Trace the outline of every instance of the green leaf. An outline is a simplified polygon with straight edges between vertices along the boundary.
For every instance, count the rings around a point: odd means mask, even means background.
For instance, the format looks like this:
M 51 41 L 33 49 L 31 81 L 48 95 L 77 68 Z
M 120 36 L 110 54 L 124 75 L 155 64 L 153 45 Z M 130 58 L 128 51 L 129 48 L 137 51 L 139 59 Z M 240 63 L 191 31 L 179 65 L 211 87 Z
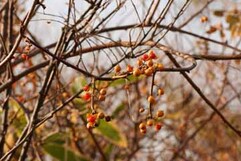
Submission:
M 72 82 L 71 90 L 73 94 L 78 92 L 79 91 L 83 88 L 83 85 L 84 87 L 87 83 L 86 79 L 83 77 L 79 77 L 75 78 L 75 79 L 73 83 Z
M 89 160 L 85 157 L 81 155 L 74 152 L 74 150 L 69 147 L 68 148 L 65 144 L 66 139 L 68 139 L 68 137 L 66 133 L 53 133 L 46 137 L 43 141 L 42 147 L 46 153 L 47 153 L 51 156 L 59 160 L 60 161 L 87 161 Z
M 103 120 L 100 120 L 100 123 L 98 127 L 94 129 L 96 133 L 101 135 L 106 139 L 112 143 L 118 146 L 123 147 L 127 147 L 127 140 L 125 136 L 120 130 L 114 122 L 115 121 L 109 122 L 107 122 Z
M 59 160 L 60 161 L 88 161 L 88 159 L 82 156 L 77 154 L 70 149 L 66 147 L 62 146 L 58 144 L 48 143 L 49 144 L 45 144 L 44 143 L 43 148 L 45 151 L 46 152 L 53 157 Z
M 106 156 L 110 156 L 114 146 L 112 145 L 114 144 L 110 144 L 106 146 L 104 150 L 104 152 Z
M 114 110 L 112 114 L 114 117 L 118 115 L 125 107 L 126 106 L 122 103 L 123 104 L 118 105 L 115 110 Z
M 84 99 L 79 98 L 75 98 L 73 101 L 75 105 L 75 106 L 80 107 L 84 107 L 86 104 L 87 103 L 82 100 Z
M 48 135 L 44 140 L 44 144 L 52 143 L 62 145 L 64 144 L 67 137 L 65 133 L 55 133 Z
M 131 75 L 126 78 L 118 79 L 114 81 L 110 84 L 110 86 L 115 87 L 120 85 L 124 85 L 126 82 L 130 83 L 134 83 L 141 79 L 145 77 L 146 76 L 142 76 L 136 77 L 132 75 Z
M 26 125 L 27 124 L 27 120 L 26 120 L 24 112 L 20 106 L 20 104 L 16 101 L 13 99 L 9 99 L 9 104 L 10 110 L 11 110 L 15 111 L 13 112 L 16 113 L 15 119 L 13 120 L 13 124 L 15 128 L 18 135 L 20 135 L 22 131 Z M 10 113 L 10 117 L 12 117 L 11 115 Z

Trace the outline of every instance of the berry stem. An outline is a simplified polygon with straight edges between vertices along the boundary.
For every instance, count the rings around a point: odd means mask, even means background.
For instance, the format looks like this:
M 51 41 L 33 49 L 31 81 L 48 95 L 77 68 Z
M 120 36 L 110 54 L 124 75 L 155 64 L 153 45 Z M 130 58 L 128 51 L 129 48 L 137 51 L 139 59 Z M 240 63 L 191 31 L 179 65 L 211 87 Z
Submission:
M 95 88 L 95 79 L 93 76 L 92 81 L 92 85 L 93 89 L 92 87 L 91 101 L 91 106 L 92 114 L 95 114 L 96 112 L 94 106 L 94 102 Z
M 151 97 L 153 95 L 153 91 L 155 76 L 156 72 L 155 70 L 152 76 L 151 86 L 150 93 Z M 149 102 L 149 118 L 150 118 L 154 117 L 152 115 L 152 103 Z

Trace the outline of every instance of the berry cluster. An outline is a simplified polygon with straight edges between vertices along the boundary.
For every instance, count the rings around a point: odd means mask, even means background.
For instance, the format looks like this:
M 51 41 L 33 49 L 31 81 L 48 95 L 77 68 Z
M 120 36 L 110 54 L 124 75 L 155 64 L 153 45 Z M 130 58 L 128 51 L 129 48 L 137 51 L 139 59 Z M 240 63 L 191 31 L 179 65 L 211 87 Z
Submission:
M 147 54 L 142 55 L 142 57 L 141 58 L 137 60 L 137 67 L 134 67 L 130 65 L 127 65 L 126 70 L 124 73 L 132 74 L 137 77 L 143 74 L 147 76 L 151 76 L 154 72 L 159 70 L 159 71 L 163 69 L 163 64 L 159 63 L 157 63 L 154 61 L 158 58 L 154 52 L 154 51 L 150 50 Z M 114 68 L 115 73 L 117 74 L 121 74 L 121 69 L 120 65 L 116 65 Z
M 147 119 L 147 121 L 142 121 L 139 125 L 139 127 L 140 133 L 145 134 L 147 131 L 147 127 L 154 127 L 156 131 L 159 131 L 162 127 L 162 123 L 160 121 L 160 117 L 161 119 L 164 115 L 164 112 L 162 110 L 158 110 L 156 113 L 156 116 L 152 118 Z
M 135 67 L 130 66 L 132 65 L 127 65 L 126 70 L 127 71 L 121 72 L 121 68 L 120 65 L 116 65 L 114 69 L 116 75 L 129 74 L 134 76 L 137 77 L 141 75 L 149 76 L 153 76 L 151 87 L 151 91 L 149 97 L 148 96 L 147 100 L 149 103 L 149 114 L 145 120 L 148 120 L 146 121 L 142 121 L 139 126 L 140 132 L 144 134 L 145 132 L 146 134 L 147 127 L 155 126 L 156 131 L 160 130 L 162 126 L 162 123 L 160 122 L 160 118 L 163 117 L 164 113 L 163 111 L 157 111 L 156 116 L 152 116 L 152 106 L 154 106 L 155 105 L 157 101 L 153 94 L 153 90 L 155 75 L 156 71 L 160 71 L 164 69 L 163 64 L 156 62 L 157 56 L 154 52 L 155 51 L 150 50 L 149 52 L 142 55 L 137 61 L 137 66 Z M 164 90 L 162 88 L 158 87 L 157 93 L 158 97 L 164 94 Z M 140 107 L 139 112 L 141 113 L 145 111 L 145 109 Z M 125 85 L 124 89 L 129 89 L 129 85 L 127 88 Z
M 119 64 L 114 67 L 115 75 L 121 76 L 128 75 L 132 75 L 137 77 L 143 74 L 144 75 L 149 76 L 153 76 L 151 87 L 151 91 L 149 97 L 148 96 L 147 100 L 149 103 L 149 114 L 146 118 L 145 121 L 141 121 L 140 125 L 139 126 L 140 132 L 144 134 L 147 130 L 147 126 L 150 127 L 154 126 L 157 132 L 161 129 L 162 125 L 160 121 L 163 116 L 164 116 L 164 112 L 160 110 L 156 112 L 156 115 L 154 116 L 151 114 L 153 113 L 152 108 L 156 103 L 157 101 L 154 95 L 153 94 L 153 89 L 156 70 L 157 71 L 163 70 L 163 65 L 160 63 L 156 63 L 157 55 L 152 50 L 147 53 L 142 55 L 137 61 L 137 66 L 135 67 L 128 65 L 126 66 L 126 70 L 122 72 L 122 70 Z M 82 96 L 83 100 L 88 101 L 90 101 L 90 107 L 92 112 L 87 114 L 87 128 L 89 129 L 98 126 L 99 122 L 100 119 L 104 119 L 104 117 L 106 121 L 110 121 L 112 117 L 106 115 L 102 112 L 97 113 L 96 110 L 95 105 L 94 105 L 96 101 L 104 101 L 106 97 L 107 91 L 106 87 L 96 88 L 95 85 L 95 81 L 93 81 L 91 86 L 87 85 L 83 87 L 84 93 Z M 162 88 L 158 87 L 157 91 L 157 95 L 161 96 L 162 95 L 164 94 L 164 90 Z M 138 112 L 144 112 L 145 110 L 144 108 L 140 108 Z M 125 85 L 125 89 L 129 89 L 129 85 Z
M 83 88 L 84 94 L 83 92 L 82 99 L 88 102 L 90 102 L 90 108 L 92 112 L 87 114 L 87 125 L 86 125 L 88 129 L 93 128 L 98 126 L 100 118 L 101 119 L 106 119 L 104 120 L 108 122 L 111 121 L 111 117 L 107 115 L 106 115 L 102 112 L 96 112 L 98 106 L 96 105 L 95 104 L 96 101 L 104 101 L 107 93 L 107 91 L 106 87 L 98 88 L 96 88 L 95 83 L 94 81 L 92 88 L 90 85 L 85 85 Z
M 91 100 L 91 96 L 93 95 L 97 97 L 99 101 L 104 101 L 106 97 L 106 92 L 107 94 L 106 88 L 101 88 L 98 93 L 99 94 L 94 94 L 93 89 L 91 94 L 90 89 L 91 88 L 87 85 L 83 87 L 84 92 L 85 91 L 83 95 L 82 94 L 82 99 L 86 101 L 90 101 Z M 96 88 L 95 90 L 97 90 Z
M 89 129 L 96 127 L 99 125 L 99 120 L 101 119 L 105 119 L 106 123 L 107 122 L 111 121 L 111 117 L 107 115 L 106 116 L 103 112 L 100 112 L 96 113 L 88 113 L 87 116 L 87 123 L 86 127 Z

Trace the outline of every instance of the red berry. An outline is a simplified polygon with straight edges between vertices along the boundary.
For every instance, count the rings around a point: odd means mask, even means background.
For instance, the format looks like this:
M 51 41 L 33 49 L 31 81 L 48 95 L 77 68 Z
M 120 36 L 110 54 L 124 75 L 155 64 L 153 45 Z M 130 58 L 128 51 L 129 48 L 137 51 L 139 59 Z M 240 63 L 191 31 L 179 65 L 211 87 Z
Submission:
M 91 115 L 87 116 L 87 121 L 91 123 L 94 123 L 96 120 L 96 116 L 94 115 Z
M 84 91 L 89 91 L 89 86 L 87 85 L 86 84 L 83 88 Z
M 145 55 L 142 55 L 142 60 L 145 61 L 149 60 L 149 56 L 147 54 L 143 54 Z
M 83 99 L 87 101 L 91 98 L 91 94 L 88 92 L 84 94 Z
M 29 58 L 27 54 L 21 54 L 22 59 L 26 60 L 30 59 Z
M 162 124 L 161 123 L 157 123 L 155 127 L 156 130 L 158 131 L 162 128 Z
M 155 53 L 153 53 L 155 52 L 151 50 L 148 55 L 149 55 L 149 58 L 152 59 L 157 59 L 157 57 Z

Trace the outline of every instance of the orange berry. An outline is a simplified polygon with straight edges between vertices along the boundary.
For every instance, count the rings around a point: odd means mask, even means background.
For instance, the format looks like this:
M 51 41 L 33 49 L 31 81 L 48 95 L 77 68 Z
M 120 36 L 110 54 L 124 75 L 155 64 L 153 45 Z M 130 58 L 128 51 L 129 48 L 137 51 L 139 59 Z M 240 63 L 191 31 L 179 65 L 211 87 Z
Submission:
M 89 130 L 90 129 L 95 125 L 92 123 L 88 122 L 86 126 Z
M 137 65 L 139 66 L 143 65 L 143 61 L 140 59 L 137 60 Z
M 118 73 L 121 71 L 121 67 L 118 65 L 117 64 L 114 68 L 115 72 Z
M 160 71 L 163 70 L 164 67 L 163 64 L 159 63 L 157 64 L 156 65 L 156 69 Z
M 149 68 L 145 70 L 145 75 L 150 76 L 152 75 L 153 71 Z
M 153 66 L 153 62 L 151 58 L 149 61 L 148 59 L 147 66 L 149 67 Z
M 152 104 L 155 104 L 156 102 L 155 98 L 153 97 L 155 96 L 149 96 L 148 98 L 148 102 Z
M 141 72 L 138 68 L 135 68 L 133 72 L 133 75 L 137 77 L 138 76 L 140 76 Z
M 206 33 L 211 34 L 215 32 L 216 30 L 217 32 L 217 28 L 214 26 L 210 26 L 209 30 L 207 31 L 206 32 Z
M 203 23 L 208 21 L 208 17 L 204 16 L 202 16 L 200 20 L 202 23 Z
M 101 96 L 102 95 L 106 95 L 106 89 L 104 88 L 103 87 L 100 91 Z
M 147 122 L 148 127 L 149 126 L 152 126 L 154 124 L 154 120 L 153 119 L 149 119 Z
M 103 119 L 105 116 L 103 112 L 99 112 L 97 115 L 98 120 L 99 119 Z
M 99 102 L 100 101 L 104 101 L 106 97 L 105 96 L 105 95 L 100 94 L 98 97 Z
M 127 83 L 124 87 L 125 90 L 129 90 L 130 87 Z
M 140 74 L 145 74 L 145 72 L 146 68 L 141 68 L 140 70 Z
M 152 71 L 153 74 L 155 71 L 155 67 L 153 66 L 149 67 L 148 69 Z
M 68 94 L 69 93 L 65 92 L 61 94 L 63 95 L 62 96 L 65 98 L 67 98 Z
M 143 129 L 141 130 L 146 129 L 146 124 L 143 122 L 139 124 L 139 129 Z
M 140 133 L 145 134 L 146 134 L 146 129 L 140 129 Z
M 139 110 L 140 113 L 143 113 L 145 110 L 142 106 Z
M 133 67 L 130 65 L 128 65 L 126 70 L 128 71 L 126 72 L 130 72 L 129 73 L 133 71 Z
M 158 91 L 158 95 L 163 95 L 164 94 L 164 90 L 161 88 L 159 88 Z
M 31 46 L 27 45 L 27 47 L 26 45 L 24 49 L 25 51 L 25 52 L 29 53 Z
M 163 117 L 164 115 L 164 111 L 160 110 L 158 110 L 156 114 L 158 118 L 159 117 Z

